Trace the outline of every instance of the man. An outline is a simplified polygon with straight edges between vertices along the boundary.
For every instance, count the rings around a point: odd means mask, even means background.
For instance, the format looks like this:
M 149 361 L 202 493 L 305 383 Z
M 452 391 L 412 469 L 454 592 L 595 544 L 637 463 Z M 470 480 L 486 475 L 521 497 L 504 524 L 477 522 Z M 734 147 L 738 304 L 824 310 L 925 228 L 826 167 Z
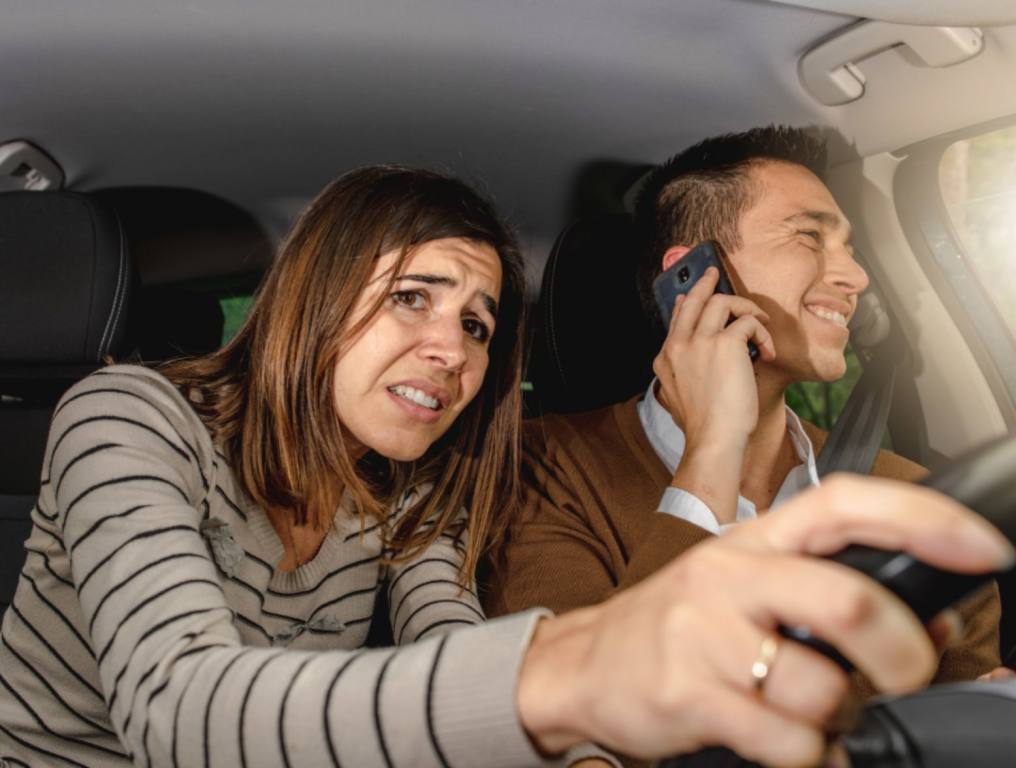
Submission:
M 596 603 L 656 571 L 691 546 L 778 505 L 818 481 L 814 459 L 827 434 L 797 418 L 783 403 L 787 386 L 802 380 L 834 381 L 844 375 L 847 324 L 869 279 L 852 255 L 850 224 L 819 177 L 825 161 L 825 146 L 800 129 L 768 127 L 706 140 L 673 158 L 651 174 L 635 214 L 645 246 L 638 276 L 646 310 L 655 313 L 651 281 L 702 240 L 715 239 L 725 251 L 728 270 L 739 296 L 714 295 L 715 271 L 702 279 L 664 321 L 670 330 L 654 363 L 655 380 L 643 395 L 601 410 L 570 416 L 552 416 L 530 425 L 524 510 L 491 583 L 486 606 L 492 616 L 540 604 L 558 612 Z M 963 606 L 964 639 L 943 653 L 936 681 L 972 679 L 998 666 L 998 602 L 996 592 L 987 590 Z M 871 473 L 901 480 L 917 480 L 924 468 L 883 450 Z M 758 345 L 761 358 L 753 365 L 746 350 L 749 339 Z

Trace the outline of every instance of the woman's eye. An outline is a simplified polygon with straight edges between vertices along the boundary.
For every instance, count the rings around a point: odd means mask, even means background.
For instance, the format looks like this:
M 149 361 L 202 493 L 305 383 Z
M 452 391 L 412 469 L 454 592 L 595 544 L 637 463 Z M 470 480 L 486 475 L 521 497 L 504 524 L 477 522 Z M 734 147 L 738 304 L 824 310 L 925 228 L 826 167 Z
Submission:
M 391 298 L 395 304 L 406 307 L 410 309 L 423 309 L 426 304 L 426 299 L 422 292 L 413 290 L 408 290 L 404 291 L 396 291 L 391 294 Z
M 476 319 L 467 318 L 463 320 L 463 328 L 466 333 L 479 341 L 486 342 L 490 337 L 490 331 L 486 324 Z

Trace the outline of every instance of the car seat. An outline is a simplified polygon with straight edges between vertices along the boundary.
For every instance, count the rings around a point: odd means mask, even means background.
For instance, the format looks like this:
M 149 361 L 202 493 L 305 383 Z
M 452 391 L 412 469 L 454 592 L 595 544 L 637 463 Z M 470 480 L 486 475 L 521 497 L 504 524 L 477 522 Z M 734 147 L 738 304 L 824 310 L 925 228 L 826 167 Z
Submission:
M 109 188 L 95 191 L 91 195 L 113 208 L 122 222 L 139 278 L 136 298 L 129 322 L 129 335 L 138 358 L 145 362 L 158 362 L 178 357 L 206 354 L 218 348 L 222 342 L 224 318 L 219 299 L 227 293 L 250 293 L 271 258 L 272 242 L 252 214 L 219 196 L 193 189 L 142 186 Z
M 635 281 L 636 269 L 635 237 L 631 217 L 623 213 L 582 217 L 565 228 L 556 241 L 545 266 L 538 305 L 532 319 L 530 352 L 526 378 L 533 388 L 527 395 L 528 414 L 581 412 L 619 402 L 646 388 L 652 377 L 652 361 L 662 341 L 662 328 L 646 318 L 642 310 Z
M 30 513 L 38 494 L 41 465 L 52 409 L 67 387 L 122 352 L 134 276 L 124 232 L 114 212 L 92 197 L 68 192 L 45 191 L 0 193 L 0 360 L 0 614 L 9 605 L 24 558 L 23 544 L 31 527 Z

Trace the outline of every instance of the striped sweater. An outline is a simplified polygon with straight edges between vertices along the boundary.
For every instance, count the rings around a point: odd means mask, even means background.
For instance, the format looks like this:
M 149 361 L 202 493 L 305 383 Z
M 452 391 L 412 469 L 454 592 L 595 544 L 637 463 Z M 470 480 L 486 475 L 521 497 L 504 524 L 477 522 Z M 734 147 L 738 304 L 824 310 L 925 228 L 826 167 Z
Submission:
M 361 531 L 359 520 L 341 510 L 315 559 L 288 573 L 274 569 L 284 551 L 264 511 L 247 500 L 222 453 L 180 393 L 162 375 L 137 366 L 111 366 L 85 379 L 66 394 L 54 413 L 24 571 L 0 635 L 0 765 L 113 766 L 492 766 L 542 765 L 516 719 L 514 692 L 518 669 L 539 611 L 447 632 L 482 620 L 476 595 L 455 582 L 462 554 L 446 535 L 411 562 L 383 568 L 377 525 Z M 378 589 L 388 589 L 391 627 L 400 649 L 363 649 Z

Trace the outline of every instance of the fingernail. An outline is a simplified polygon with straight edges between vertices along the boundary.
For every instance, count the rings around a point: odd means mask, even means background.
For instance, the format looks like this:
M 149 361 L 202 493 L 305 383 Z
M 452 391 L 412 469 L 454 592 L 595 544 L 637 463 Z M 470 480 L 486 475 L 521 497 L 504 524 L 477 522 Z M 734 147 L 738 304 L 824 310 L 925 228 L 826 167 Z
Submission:
M 965 629 L 965 623 L 959 612 L 954 609 L 946 609 L 937 615 L 928 626 L 929 630 L 937 647 L 942 650 L 954 646 L 962 639 Z
M 947 646 L 955 645 L 961 641 L 965 632 L 965 623 L 961 614 L 957 611 L 953 609 L 947 609 L 943 614 L 943 621 L 948 625 L 946 640 Z
M 1000 570 L 1009 570 L 1016 567 L 1016 550 L 1007 540 L 1000 549 L 1000 555 L 999 559 L 1000 565 Z
M 839 743 L 833 743 L 828 747 L 823 764 L 824 768 L 851 768 L 851 763 L 848 755 Z
M 1000 570 L 1007 570 L 1016 566 L 1016 550 L 1009 541 L 1002 537 L 998 531 L 987 524 L 975 526 L 966 528 L 968 540 L 973 546 L 983 549 L 990 549 L 996 562 L 996 567 Z

